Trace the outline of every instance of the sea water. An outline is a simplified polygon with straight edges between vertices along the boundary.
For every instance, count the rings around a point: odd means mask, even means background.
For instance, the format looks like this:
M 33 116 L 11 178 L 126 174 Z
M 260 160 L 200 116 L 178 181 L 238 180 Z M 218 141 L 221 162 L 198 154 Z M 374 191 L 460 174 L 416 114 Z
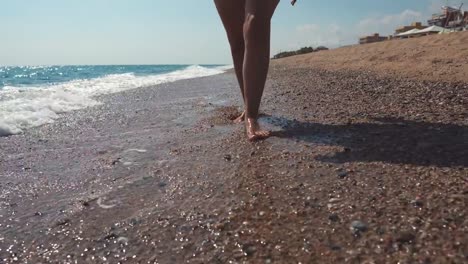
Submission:
M 230 66 L 210 65 L 111 65 L 107 66 L 34 66 L 0 67 L 0 136 L 6 136 L 20 133 L 29 128 L 53 122 L 62 114 L 71 111 L 93 106 L 100 104 L 95 98 L 96 96 L 106 94 L 180 80 L 215 75 L 224 72 Z

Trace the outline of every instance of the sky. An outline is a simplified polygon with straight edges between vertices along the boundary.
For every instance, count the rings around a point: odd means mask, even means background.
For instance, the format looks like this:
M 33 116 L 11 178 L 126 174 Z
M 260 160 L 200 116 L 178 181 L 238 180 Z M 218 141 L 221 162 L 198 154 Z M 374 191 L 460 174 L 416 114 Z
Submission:
M 212 0 L 30 0 L 0 0 L 0 65 L 60 65 L 83 64 L 232 64 L 225 33 Z M 299 0 L 294 8 L 287 0 L 282 0 L 272 20 L 272 54 L 282 51 L 295 49 L 305 46 L 315 46 L 323 45 L 333 48 L 345 45 L 355 44 L 360 36 L 378 32 L 384 35 L 393 33 L 395 28 L 415 21 L 426 22 L 432 13 L 439 12 L 441 5 L 448 3 L 455 6 L 465 1 L 465 10 L 468 10 L 468 1 L 454 0 L 326 0 Z

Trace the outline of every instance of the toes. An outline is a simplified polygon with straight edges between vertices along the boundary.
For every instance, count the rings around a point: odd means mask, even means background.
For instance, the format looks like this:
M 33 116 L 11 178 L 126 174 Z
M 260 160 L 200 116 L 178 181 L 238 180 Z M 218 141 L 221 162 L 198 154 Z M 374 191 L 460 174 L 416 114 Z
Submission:
M 252 133 L 248 133 L 248 139 L 251 141 L 255 141 L 265 139 L 269 137 L 270 137 L 271 133 L 268 131 L 259 131 Z
M 244 119 L 243 117 L 239 117 L 235 119 L 234 122 L 235 123 L 241 123 L 245 120 Z
M 236 123 L 240 123 L 244 121 L 245 119 L 245 112 L 243 112 L 240 116 L 233 120 L 235 121 L 232 122 Z
M 263 137 L 269 137 L 270 136 L 270 132 L 268 131 L 259 131 L 257 134 Z

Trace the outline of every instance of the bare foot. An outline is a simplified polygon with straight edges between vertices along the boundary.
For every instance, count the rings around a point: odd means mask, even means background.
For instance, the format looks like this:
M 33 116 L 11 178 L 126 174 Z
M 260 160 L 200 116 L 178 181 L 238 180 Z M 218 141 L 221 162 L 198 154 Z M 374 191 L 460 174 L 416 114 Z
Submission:
M 257 119 L 249 118 L 247 118 L 246 122 L 246 126 L 247 136 L 250 141 L 262 140 L 267 138 L 271 135 L 270 131 L 264 130 L 261 129 L 258 123 Z
M 244 122 L 242 121 L 245 121 L 245 111 L 243 111 L 241 115 L 232 121 L 237 124 Z

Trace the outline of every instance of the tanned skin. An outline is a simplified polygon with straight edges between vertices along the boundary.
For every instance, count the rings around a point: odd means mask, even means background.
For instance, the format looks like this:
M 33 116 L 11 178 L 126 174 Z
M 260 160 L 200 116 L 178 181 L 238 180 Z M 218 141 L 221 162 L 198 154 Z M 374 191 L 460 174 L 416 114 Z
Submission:
M 258 122 L 260 104 L 267 77 L 270 59 L 270 49 L 271 19 L 280 0 L 214 0 L 218 11 L 226 31 L 232 54 L 236 76 L 239 84 L 244 104 L 244 112 L 234 121 L 239 123 L 244 122 L 248 139 L 252 141 L 264 139 L 269 137 L 271 133 L 261 128 Z M 291 4 L 294 5 L 297 0 L 292 0 Z

